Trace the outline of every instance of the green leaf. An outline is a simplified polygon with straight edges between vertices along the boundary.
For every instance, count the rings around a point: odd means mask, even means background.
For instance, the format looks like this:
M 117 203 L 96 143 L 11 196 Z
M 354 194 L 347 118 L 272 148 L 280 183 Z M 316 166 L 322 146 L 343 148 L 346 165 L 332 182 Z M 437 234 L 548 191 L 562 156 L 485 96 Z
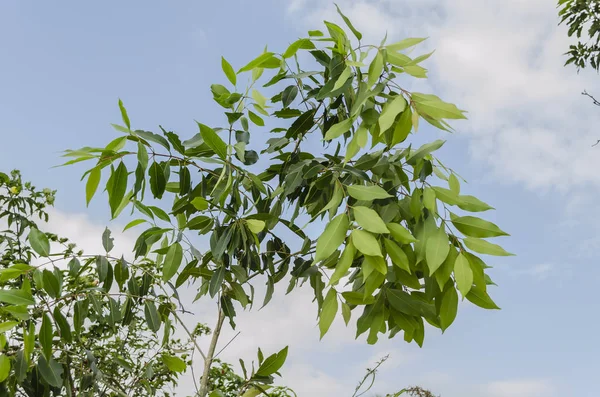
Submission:
M 461 194 L 460 193 L 460 184 L 457 177 L 453 174 L 451 174 L 449 178 L 449 184 L 450 190 L 451 190 L 457 195 Z
M 287 357 L 288 352 L 288 348 L 287 346 L 277 353 L 267 357 L 257 370 L 256 375 L 262 377 L 269 376 L 278 371 L 283 365 Z
M 388 223 L 386 225 L 390 231 L 395 240 L 403 244 L 413 243 L 418 241 L 408 230 L 401 225 L 396 223 Z
M 153 196 L 158 199 L 161 199 L 163 195 L 166 188 L 167 181 L 166 180 L 164 169 L 158 162 L 154 162 L 149 168 L 150 182 L 150 186 Z
M 506 251 L 500 246 L 478 238 L 474 238 L 468 237 L 463 240 L 463 243 L 470 249 L 476 252 L 483 254 L 498 256 L 511 256 L 515 255 Z
M 200 129 L 200 133 L 205 143 L 222 159 L 226 159 L 227 155 L 227 145 L 218 135 L 213 129 L 201 123 L 197 123 Z
M 119 102 L 118 102 L 122 118 L 123 121 L 129 130 L 131 130 L 131 127 L 129 118 L 126 110 L 121 99 L 119 99 Z
M 461 252 L 456 259 L 454 266 L 454 274 L 457 287 L 463 296 L 466 296 L 471 289 L 473 284 L 473 273 L 471 267 L 467 258 Z
M 265 125 L 265 123 L 263 119 L 259 116 L 251 111 L 248 111 L 248 115 L 250 120 L 256 125 L 261 127 Z
M 349 222 L 348 217 L 345 213 L 337 216 L 326 226 L 324 231 L 318 239 L 317 241 L 316 248 L 315 261 L 320 261 L 329 257 L 344 241 L 349 227 Z
M 150 330 L 156 333 L 160 328 L 161 324 L 161 320 L 155 305 L 151 300 L 145 300 L 145 308 L 144 310 L 146 322 Z
M 41 327 L 39 333 L 39 342 L 42 347 L 42 351 L 47 360 L 52 357 L 52 353 L 53 331 L 52 322 L 48 314 L 46 312 L 43 317 Z
M 406 254 L 397 244 L 392 241 L 388 239 L 384 239 L 384 243 L 385 249 L 391 260 L 393 264 L 409 273 L 413 273 L 410 268 L 409 260 Z
M 343 87 L 343 86 L 350 77 L 352 74 L 352 70 L 351 68 L 347 66 L 340 75 L 337 79 L 332 89 L 332 91 L 336 91 Z
M 295 138 L 309 131 L 315 124 L 314 117 L 316 113 L 316 109 L 310 109 L 297 118 L 292 124 L 288 130 L 286 134 L 286 138 Z
M 0 323 L 0 333 L 3 333 L 9 331 L 19 324 L 19 322 L 15 321 L 8 321 Z
M 465 216 L 463 217 L 455 217 L 452 221 L 453 225 L 462 233 L 467 236 L 472 237 L 482 238 L 502 236 L 510 236 L 506 232 L 502 231 L 499 227 L 492 223 L 473 216 Z
M 299 91 L 297 86 L 295 85 L 291 85 L 287 87 L 282 91 L 282 93 L 281 98 L 284 109 L 285 108 L 289 107 L 296 97 Z
M 264 229 L 266 224 L 264 221 L 253 219 L 246 219 L 246 223 L 249 230 L 256 234 L 260 233 Z
M 233 68 L 229 62 L 223 57 L 222 56 L 221 63 L 222 69 L 229 81 L 235 86 L 236 84 L 236 74 Z
M 419 302 L 411 295 L 404 291 L 395 289 L 389 289 L 385 291 L 390 304 L 393 308 L 403 313 L 407 314 L 411 316 L 422 316 L 423 312 L 422 308 Z
M 178 357 L 169 355 L 167 354 L 163 354 L 162 356 L 162 360 L 169 370 L 173 372 L 185 372 L 185 371 L 187 367 L 185 361 Z
M 173 243 L 169 248 L 166 254 L 165 260 L 162 271 L 162 277 L 163 281 L 167 282 L 175 275 L 179 268 L 181 264 L 183 256 L 183 251 L 182 246 L 178 243 Z
M 432 152 L 439 149 L 444 145 L 445 141 L 441 140 L 436 140 L 436 141 L 422 145 L 420 148 L 415 151 L 406 159 L 409 164 L 415 164 L 416 162 Z
M 42 232 L 36 228 L 31 228 L 28 238 L 32 248 L 37 254 L 44 257 L 48 257 L 50 253 L 50 244 L 48 238 L 45 233 Z
M 347 302 L 351 305 L 369 305 L 375 303 L 375 298 L 372 296 L 365 296 L 364 293 L 357 291 L 348 291 L 341 294 Z
M 385 105 L 381 114 L 378 121 L 379 123 L 380 131 L 383 132 L 387 131 L 393 124 L 398 114 L 405 110 L 406 106 L 406 101 L 402 95 L 398 95 Z
M 463 111 L 459 109 L 454 105 L 443 101 L 437 96 L 429 94 L 424 94 L 413 92 L 411 97 L 419 113 L 425 115 L 429 116 L 437 120 L 446 119 L 466 119 Z M 404 68 L 408 73 L 409 65 Z M 416 68 L 416 66 L 410 66 L 410 68 Z
M 44 268 L 43 273 L 43 287 L 51 298 L 56 298 L 60 296 L 60 286 L 59 282 L 54 273 Z
M 337 182 L 334 188 L 334 192 L 331 199 L 319 212 L 319 214 L 329 210 L 334 210 L 338 208 L 340 204 L 344 197 L 343 191 L 339 182 Z
M 63 366 L 52 358 L 51 357 L 48 361 L 44 356 L 40 355 L 38 359 L 37 367 L 39 372 L 44 380 L 50 385 L 59 388 L 62 386 Z
M 102 235 L 102 243 L 103 247 L 107 253 L 111 251 L 114 247 L 114 240 L 111 236 L 111 234 L 110 230 L 106 227 Z
M 362 40 L 362 34 L 353 26 L 351 22 L 341 11 L 338 5 L 336 3 L 335 5 L 338 13 L 342 18 L 346 24 L 353 33 L 358 40 Z
M 123 230 L 123 232 L 142 223 L 146 222 L 146 220 L 142 219 L 137 219 L 128 223 Z
M 86 185 L 86 205 L 89 205 L 89 203 L 93 197 L 98 188 L 101 177 L 101 169 L 95 166 L 90 172 Z
M 58 326 L 60 333 L 61 338 L 67 343 L 72 343 L 72 334 L 70 326 L 67 320 L 56 305 L 53 311 L 53 316 Z
M 310 39 L 299 39 L 290 45 L 286 50 L 283 55 L 283 58 L 286 59 L 291 57 L 295 55 L 299 49 L 315 49 L 315 46 Z
M 449 240 L 447 235 L 443 228 L 436 229 L 434 233 L 427 238 L 426 245 L 426 261 L 431 274 L 433 274 L 442 264 L 448 255 L 449 251 Z
M 473 196 L 469 195 L 462 195 L 458 197 L 457 203 L 458 207 L 466 211 L 475 212 L 481 212 L 489 210 L 494 208 L 485 203 Z
M 374 185 L 369 186 L 357 185 L 351 185 L 347 187 L 347 191 L 349 195 L 358 200 L 366 201 L 370 201 L 378 199 L 383 199 L 393 197 L 382 188 L 378 186 Z
M 6 303 L 14 305 L 30 306 L 36 304 L 31 291 L 26 290 L 4 289 L 0 291 L 0 302 Z
M 370 208 L 362 206 L 353 207 L 354 215 L 355 219 L 360 226 L 364 229 L 370 232 L 375 233 L 388 233 L 390 232 L 381 218 L 377 212 Z
M 125 195 L 127 189 L 128 173 L 125 163 L 121 161 L 115 171 L 111 175 L 106 187 L 109 187 L 108 193 L 109 197 L 109 203 L 111 211 L 111 215 L 114 219 L 117 210 L 121 203 Z
M 390 51 L 400 51 L 414 46 L 422 42 L 428 38 L 408 38 L 386 46 L 386 48 Z
M 322 339 L 329 329 L 336 315 L 338 310 L 338 306 L 337 293 L 334 288 L 330 288 L 323 302 L 322 308 L 319 317 L 320 340 Z
M 487 309 L 495 309 L 499 310 L 500 309 L 490 297 L 487 292 L 480 289 L 475 286 L 473 286 L 469 293 L 466 296 L 467 300 L 476 305 L 482 308 Z
M 370 233 L 363 230 L 354 229 L 351 234 L 352 241 L 357 250 L 366 255 L 379 257 L 383 257 L 380 246 L 376 238 Z
M 435 186 L 431 188 L 436 192 L 436 197 L 441 201 L 446 203 L 450 205 L 456 205 L 459 203 L 459 199 L 457 195 L 451 190 Z
M 342 312 L 342 316 L 347 327 L 351 318 L 351 310 L 348 304 L 344 302 L 341 302 Z
M 210 296 L 213 297 L 217 294 L 221 287 L 222 286 L 225 275 L 226 270 L 224 266 L 219 266 L 214 272 L 211 278 L 210 277 L 209 292 Z
M 10 372 L 11 367 L 11 363 L 10 358 L 3 354 L 0 354 L 0 382 L 5 382 L 3 381 L 7 379 Z
M 458 295 L 455 288 L 453 284 L 445 290 L 442 298 L 440 306 L 440 324 L 442 331 L 445 331 L 454 321 L 456 317 L 458 308 L 458 301 L 459 303 Z
M 195 197 L 191 202 L 192 205 L 199 211 L 203 211 L 207 209 L 208 209 L 209 204 L 207 200 L 202 197 Z
M 249 71 L 258 67 L 265 62 L 271 59 L 275 54 L 271 52 L 265 52 L 250 62 L 245 66 L 243 67 L 237 72 L 238 74 L 242 72 Z
M 341 278 L 344 277 L 350 268 L 354 259 L 355 253 L 356 255 L 356 250 L 352 242 L 353 241 L 349 241 L 346 246 L 338 262 L 335 267 L 335 270 L 330 279 L 329 285 L 336 285 Z
M 352 127 L 353 121 L 352 119 L 346 119 L 330 127 L 327 131 L 325 135 L 325 140 L 331 140 L 336 138 L 340 136 L 346 132 Z
M 371 63 L 369 67 L 368 74 L 368 82 L 367 80 L 368 87 L 372 87 L 379 79 L 383 71 L 384 64 L 383 59 L 382 51 L 378 51 L 376 55 Z

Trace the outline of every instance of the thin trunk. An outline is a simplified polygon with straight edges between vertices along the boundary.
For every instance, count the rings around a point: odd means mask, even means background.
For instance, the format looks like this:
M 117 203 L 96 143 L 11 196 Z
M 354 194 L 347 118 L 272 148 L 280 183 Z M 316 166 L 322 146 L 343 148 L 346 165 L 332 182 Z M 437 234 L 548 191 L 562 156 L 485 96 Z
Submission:
M 200 388 L 198 396 L 201 397 L 206 397 L 208 393 L 209 374 L 212 363 L 214 356 L 216 347 L 224 320 L 225 316 L 223 312 L 219 306 L 219 311 L 217 323 L 213 331 L 212 336 L 211 342 L 204 362 L 204 366 L 203 373 L 201 379 Z

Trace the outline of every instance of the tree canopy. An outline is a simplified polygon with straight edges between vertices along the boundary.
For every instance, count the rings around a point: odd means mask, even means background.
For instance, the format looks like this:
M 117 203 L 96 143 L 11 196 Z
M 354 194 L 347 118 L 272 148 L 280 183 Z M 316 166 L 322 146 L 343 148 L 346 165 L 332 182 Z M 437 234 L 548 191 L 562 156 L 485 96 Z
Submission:
M 600 1 L 596 0 L 559 0 L 558 4 L 560 20 L 560 24 L 565 23 L 568 27 L 568 37 L 577 37 L 577 43 L 570 45 L 569 50 L 566 54 L 568 58 L 565 65 L 571 64 L 575 65 L 579 70 L 589 65 L 594 69 L 600 70 Z
M 277 284 L 284 282 L 287 294 L 306 283 L 313 289 L 321 338 L 325 336 L 337 315 L 356 325 L 356 337 L 366 334 L 366 342 L 373 345 L 383 335 L 423 345 L 426 323 L 444 331 L 456 320 L 460 296 L 485 309 L 499 309 L 487 292 L 492 283 L 481 255 L 512 255 L 486 239 L 509 235 L 477 214 L 493 208 L 465 191 L 461 177 L 433 155 L 445 142 L 439 139 L 413 148 L 411 139 L 423 121 L 443 131 L 453 131 L 448 121 L 465 118 L 464 111 L 432 94 L 411 92 L 404 88 L 408 78 L 426 78 L 428 72 L 421 64 L 433 54 L 408 55 L 424 38 L 409 38 L 395 43 L 362 44 L 362 35 L 340 11 L 347 28 L 325 21 L 326 31 L 313 30 L 280 53 L 266 50 L 241 68 L 235 68 L 224 58 L 220 59 L 226 83 L 211 85 L 212 98 L 222 111 L 221 122 L 196 122 L 197 133 L 184 136 L 160 126 L 157 132 L 135 127 L 122 101 L 118 102 L 123 123 L 112 125 L 120 135 L 104 146 L 66 150 L 67 164 L 94 163 L 83 175 L 88 204 L 103 185 L 113 220 L 127 212 L 133 217 L 124 229 L 140 229 L 131 260 L 111 256 L 113 241 L 108 228 L 102 236 L 105 252 L 87 256 L 54 235 L 42 232 L 31 220 L 53 196 L 50 192 L 23 195 L 15 178 L 4 178 L 5 195 L 0 197 L 11 212 L 16 237 L 4 244 L 20 253 L 4 263 L 0 300 L 6 328 L 5 354 L 0 355 L 0 374 L 8 391 L 25 390 L 26 395 L 95 395 L 99 390 L 108 395 L 170 395 L 166 388 L 202 357 L 202 374 L 193 374 L 199 397 L 224 395 L 219 382 L 210 382 L 216 346 L 225 320 L 235 329 L 236 311 L 269 305 Z M 265 357 L 259 348 L 256 366 L 242 363 L 243 377 L 229 379 L 239 387 L 237 395 L 254 396 L 268 392 L 286 359 L 288 347 Z M 198 291 L 193 300 L 214 301 L 219 316 L 206 351 L 196 341 L 205 328 L 201 325 L 190 331 L 183 320 L 186 302 L 179 292 L 184 284 Z M 184 330 L 189 340 L 172 339 L 175 328 Z M 266 296 L 255 296 L 256 283 L 265 283 Z M 51 249 L 51 240 L 63 245 L 58 252 Z M 17 209 L 12 202 L 25 200 Z M 42 262 L 31 265 L 36 256 Z

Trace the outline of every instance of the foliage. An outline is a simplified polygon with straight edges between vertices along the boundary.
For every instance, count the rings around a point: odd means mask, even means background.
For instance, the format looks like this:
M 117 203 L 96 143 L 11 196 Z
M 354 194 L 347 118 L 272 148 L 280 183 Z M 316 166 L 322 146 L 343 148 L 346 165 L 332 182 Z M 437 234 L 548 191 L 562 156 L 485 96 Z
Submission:
M 24 341 L 0 359 L 0 369 L 10 367 L 7 388 L 44 387 L 44 393 L 90 395 L 100 389 L 116 395 L 168 394 L 167 389 L 192 362 L 191 355 L 198 353 L 205 360 L 197 395 L 222 396 L 225 392 L 214 387 L 234 388 L 240 380 L 232 376 L 211 385 L 216 345 L 225 317 L 234 328 L 236 311 L 256 306 L 254 287 L 261 279 L 266 285 L 266 295 L 257 305 L 267 306 L 278 283 L 286 280 L 288 293 L 306 282 L 313 288 L 322 338 L 340 313 L 347 325 L 354 313 L 358 336 L 367 334 L 367 343 L 376 343 L 380 333 L 391 338 L 402 331 L 404 340 L 423 345 L 426 322 L 444 331 L 455 321 L 460 295 L 481 308 L 498 309 L 486 290 L 493 283 L 484 271 L 489 268 L 477 254 L 511 255 L 486 238 L 508 235 L 496 225 L 471 214 L 493 208 L 461 190 L 460 177 L 432 155 L 445 144 L 440 139 L 415 148 L 408 142 L 422 121 L 449 132 L 449 120 L 465 118 L 464 111 L 434 95 L 408 91 L 399 84 L 407 77 L 426 78 L 427 70 L 421 65 L 431 54 L 410 57 L 405 53 L 425 39 L 413 38 L 378 46 L 361 44 L 362 36 L 346 17 L 342 17 L 356 39 L 354 43 L 340 26 L 325 21 L 327 32 L 311 31 L 279 54 L 266 50 L 237 71 L 223 58 L 221 64 L 229 85 L 212 84 L 212 97 L 224 114 L 219 126 L 197 122 L 198 132 L 187 140 L 160 126 L 160 133 L 133 128 L 124 104 L 119 101 L 123 125 L 113 125 L 122 135 L 102 147 L 67 150 L 67 165 L 91 160 L 96 164 L 84 173 L 87 203 L 93 198 L 103 179 L 112 219 L 128 209 L 135 218 L 125 228 L 145 226 L 135 244 L 132 262 L 109 255 L 114 245 L 108 229 L 102 237 L 106 253 L 86 257 L 67 244 L 61 253 L 52 253 L 49 240 L 64 242 L 24 221 L 16 225 L 19 245 L 27 234 L 24 261 L 12 259 L 6 266 L 9 277 L 0 295 L 7 318 L 14 321 L 7 340 Z M 186 284 L 197 287 L 196 300 L 207 296 L 218 305 L 218 320 L 206 355 L 197 345 L 198 332 L 188 332 L 180 316 L 185 310 L 177 289 Z M 257 365 L 248 370 L 244 364 L 240 395 L 253 396 L 268 392 L 287 356 L 287 347 L 265 358 L 259 349 Z M 182 327 L 190 338 L 186 343 L 171 340 L 174 327 Z M 36 267 L 30 263 L 34 254 L 49 261 Z M 5 202 L 15 199 L 10 184 Z M 70 261 L 65 268 L 54 262 L 58 260 Z
M 573 64 L 579 69 L 585 68 L 589 64 L 593 69 L 600 70 L 600 1 L 596 0 L 559 0 L 558 4 L 560 20 L 560 23 L 566 23 L 568 27 L 568 37 L 577 37 L 577 43 L 570 45 L 569 50 L 566 54 L 568 58 L 565 65 Z

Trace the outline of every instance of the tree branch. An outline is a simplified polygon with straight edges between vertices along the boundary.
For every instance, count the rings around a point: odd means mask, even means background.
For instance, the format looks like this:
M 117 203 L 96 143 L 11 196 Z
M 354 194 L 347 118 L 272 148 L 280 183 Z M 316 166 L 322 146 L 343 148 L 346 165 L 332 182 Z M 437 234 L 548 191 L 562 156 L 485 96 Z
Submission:
M 222 309 L 219 304 L 219 311 L 217 323 L 213 331 L 212 338 L 206 356 L 204 363 L 204 368 L 201 380 L 200 386 L 199 397 L 206 397 L 209 391 L 208 389 L 209 377 L 210 369 L 213 361 L 217 343 L 219 338 L 222 326 L 224 321 L 225 315 Z

